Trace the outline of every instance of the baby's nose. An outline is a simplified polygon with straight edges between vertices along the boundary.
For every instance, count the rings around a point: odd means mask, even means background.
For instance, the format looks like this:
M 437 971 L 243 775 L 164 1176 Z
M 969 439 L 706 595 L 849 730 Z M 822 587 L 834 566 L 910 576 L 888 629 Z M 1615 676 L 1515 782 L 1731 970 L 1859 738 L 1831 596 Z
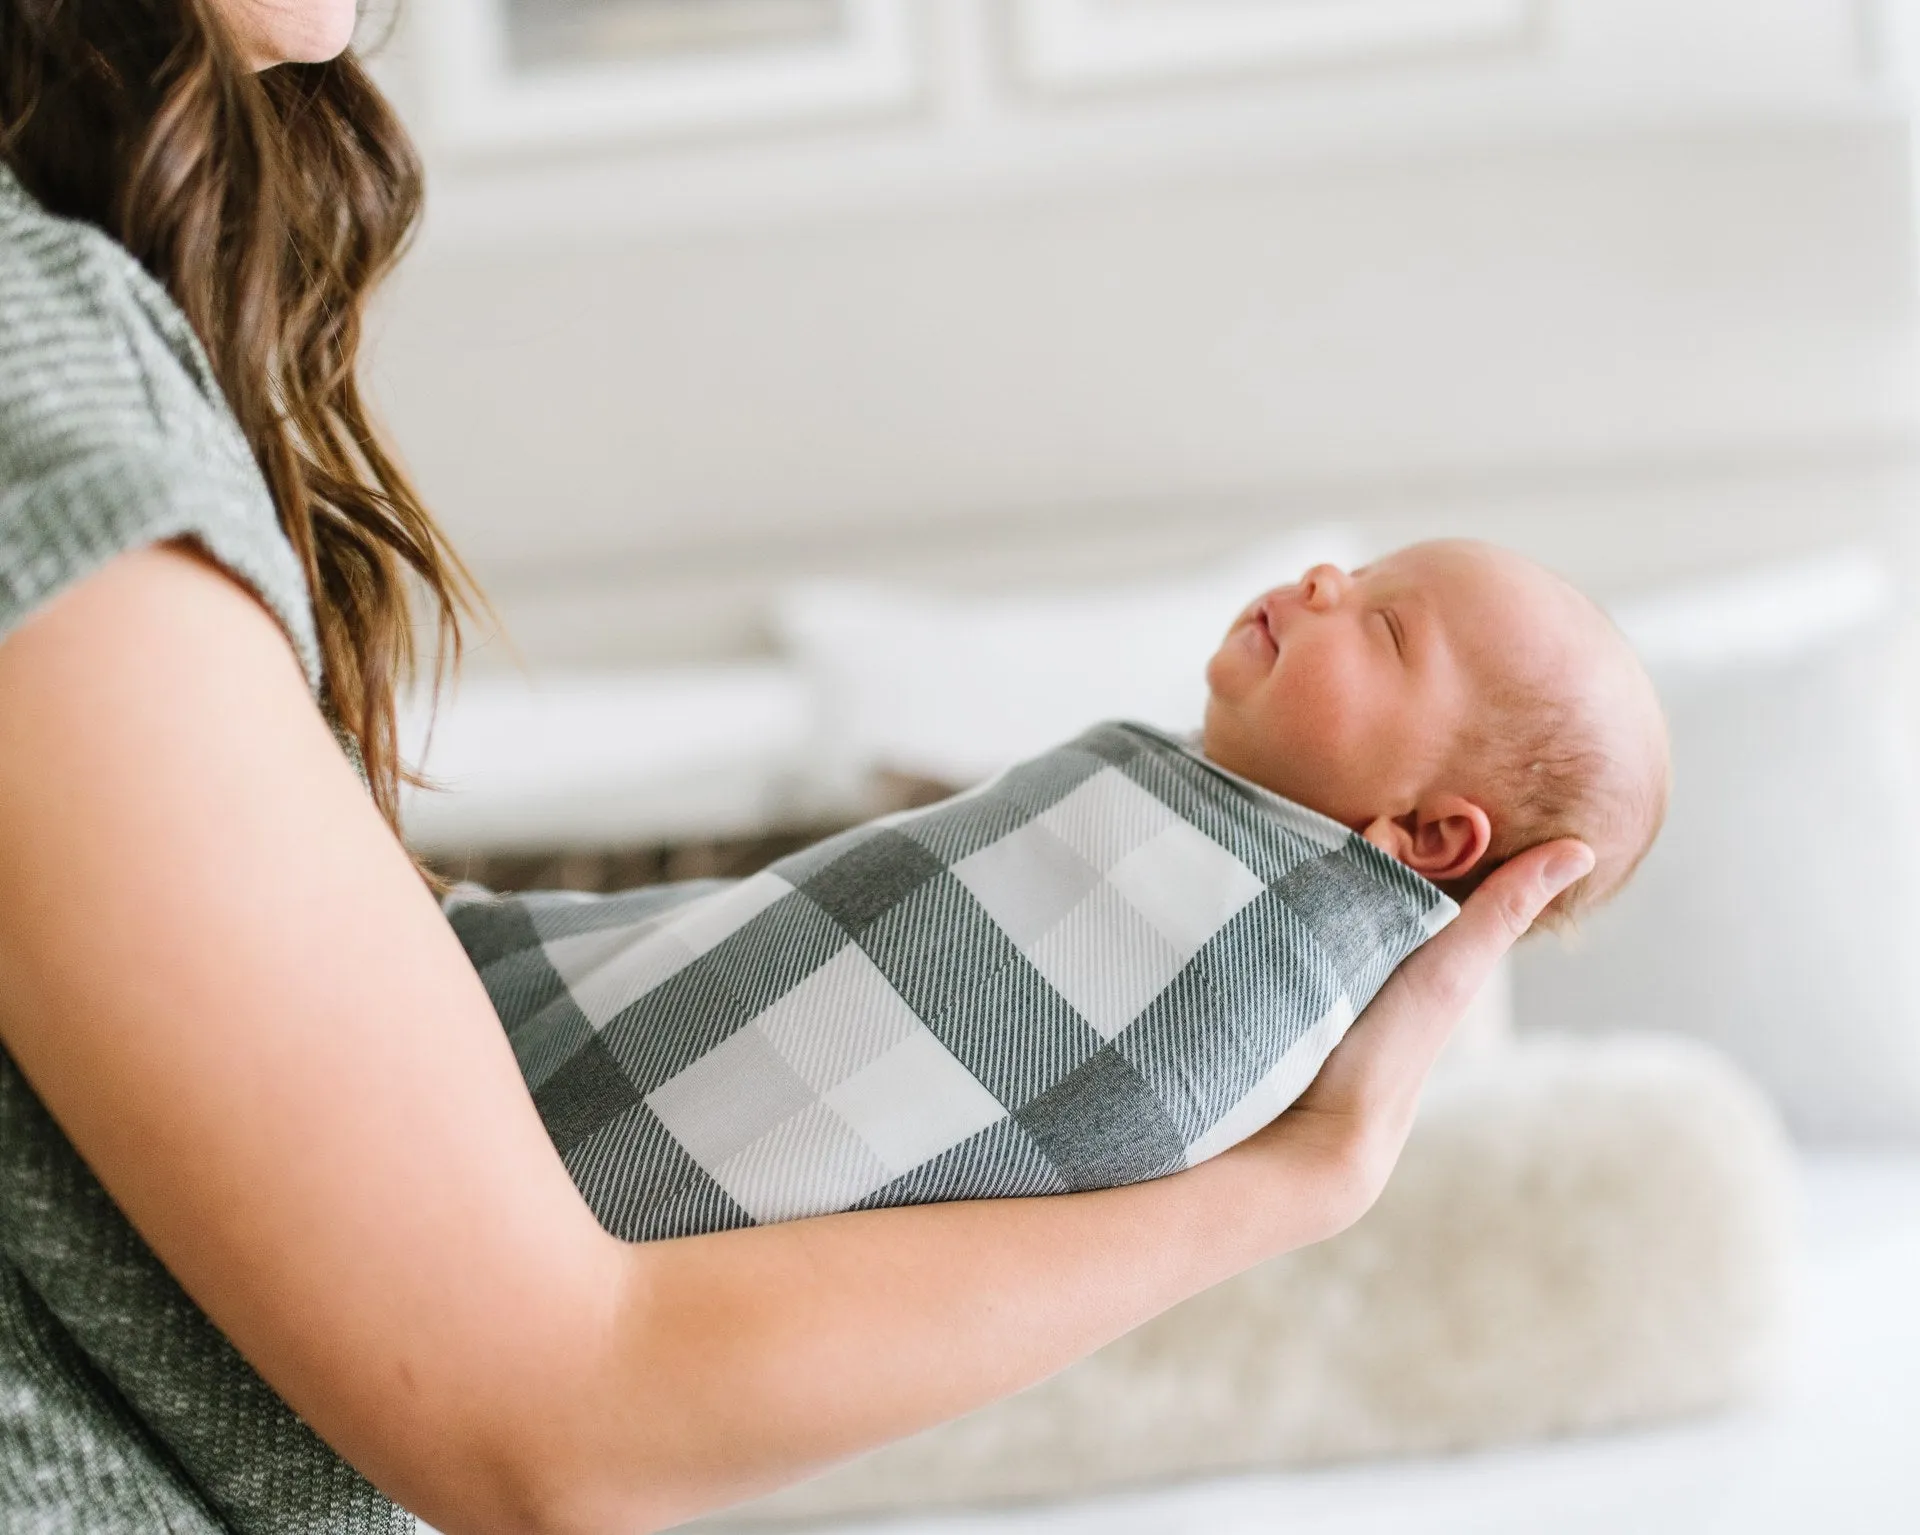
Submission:
M 1339 567 L 1329 564 L 1321 564 L 1313 567 L 1306 572 L 1301 581 L 1303 599 L 1310 608 L 1323 611 L 1336 607 L 1344 597 L 1350 578 Z

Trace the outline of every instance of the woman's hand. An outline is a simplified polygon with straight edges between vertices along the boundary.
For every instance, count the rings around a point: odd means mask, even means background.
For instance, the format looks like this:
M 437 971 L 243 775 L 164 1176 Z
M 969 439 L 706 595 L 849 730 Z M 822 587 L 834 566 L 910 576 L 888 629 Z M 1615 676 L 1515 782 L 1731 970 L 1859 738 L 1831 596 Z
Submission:
M 1331 1055 L 1306 1093 L 1272 1125 L 1226 1155 L 1280 1160 L 1290 1170 L 1290 1188 L 1321 1190 L 1329 1235 L 1358 1219 L 1376 1201 L 1405 1144 L 1427 1076 L 1453 1029 L 1505 953 L 1557 894 L 1592 869 L 1595 854 L 1582 842 L 1568 838 L 1528 849 L 1498 869 L 1472 894 L 1455 920 L 1400 966 Z

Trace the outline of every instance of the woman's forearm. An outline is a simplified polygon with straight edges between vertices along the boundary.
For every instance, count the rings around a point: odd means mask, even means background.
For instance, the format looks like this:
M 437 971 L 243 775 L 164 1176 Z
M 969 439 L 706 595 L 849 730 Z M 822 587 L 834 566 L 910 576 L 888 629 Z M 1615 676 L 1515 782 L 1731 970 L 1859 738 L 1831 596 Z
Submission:
M 1276 1198 L 1280 1152 L 1252 1146 L 1166 1180 L 1093 1193 L 864 1212 L 631 1248 L 604 1375 L 581 1400 L 578 1424 L 555 1434 L 542 1522 L 574 1529 L 649 1529 L 778 1485 L 872 1446 L 934 1424 L 1040 1380 L 1172 1304 L 1269 1256 L 1329 1235 L 1340 1224 L 1333 1169 L 1299 1165 L 1296 1198 Z M 672 1416 L 635 1414 L 625 1405 L 643 1397 L 676 1405 Z

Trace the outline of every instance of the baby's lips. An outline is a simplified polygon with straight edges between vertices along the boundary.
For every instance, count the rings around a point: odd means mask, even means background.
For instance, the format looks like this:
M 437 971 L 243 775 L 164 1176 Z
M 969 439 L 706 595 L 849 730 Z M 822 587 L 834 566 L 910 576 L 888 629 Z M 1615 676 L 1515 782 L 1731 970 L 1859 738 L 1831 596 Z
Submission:
M 1250 621 L 1263 611 L 1274 596 L 1286 587 L 1274 587 L 1262 592 L 1248 602 L 1235 621 L 1235 627 Z
M 1277 649 L 1285 626 L 1282 610 L 1284 605 L 1281 599 L 1296 588 L 1290 587 L 1277 587 L 1265 595 L 1259 604 L 1267 635 Z
M 1242 637 L 1242 642 L 1257 661 L 1269 663 L 1278 656 L 1278 642 L 1261 606 L 1255 605 L 1243 623 L 1236 626 L 1235 634 Z

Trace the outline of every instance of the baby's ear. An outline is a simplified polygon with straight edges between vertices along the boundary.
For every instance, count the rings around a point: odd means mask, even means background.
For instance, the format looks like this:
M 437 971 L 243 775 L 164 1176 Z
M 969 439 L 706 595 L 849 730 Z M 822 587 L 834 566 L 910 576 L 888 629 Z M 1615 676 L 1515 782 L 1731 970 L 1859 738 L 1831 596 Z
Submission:
M 1486 855 L 1492 841 L 1490 817 L 1479 805 L 1459 795 L 1436 795 L 1400 818 L 1379 817 L 1362 831 L 1363 837 L 1436 885 L 1458 879 L 1472 871 Z
M 1380 816 L 1361 829 L 1361 836 L 1385 853 L 1403 863 L 1408 863 L 1412 842 L 1411 832 L 1403 822 L 1387 816 Z

